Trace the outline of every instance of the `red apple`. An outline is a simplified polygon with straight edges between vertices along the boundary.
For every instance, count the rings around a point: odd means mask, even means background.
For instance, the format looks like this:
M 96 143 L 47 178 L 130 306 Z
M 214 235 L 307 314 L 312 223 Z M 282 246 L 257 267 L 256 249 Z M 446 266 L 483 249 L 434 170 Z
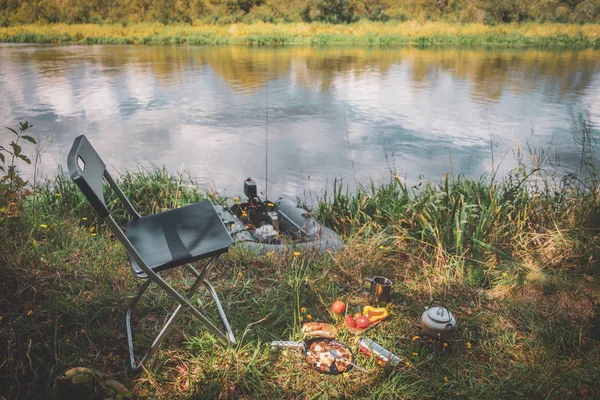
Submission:
M 333 303 L 332 308 L 333 312 L 340 315 L 345 313 L 346 308 L 346 304 L 343 302 L 339 300 Z

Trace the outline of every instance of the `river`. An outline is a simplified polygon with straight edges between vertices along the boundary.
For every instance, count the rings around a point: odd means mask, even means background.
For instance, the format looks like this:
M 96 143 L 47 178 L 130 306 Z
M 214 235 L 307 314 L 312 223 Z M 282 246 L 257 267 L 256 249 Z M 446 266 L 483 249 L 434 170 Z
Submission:
M 66 169 L 66 156 L 74 137 L 84 133 L 107 163 L 110 173 L 164 165 L 170 170 L 190 173 L 194 183 L 225 195 L 240 194 L 245 177 L 254 177 L 263 191 L 267 171 L 269 194 L 310 197 L 320 194 L 338 178 L 353 188 L 354 183 L 388 179 L 390 169 L 411 183 L 423 178 L 437 180 L 448 174 L 478 177 L 495 171 L 500 176 L 518 165 L 516 152 L 520 151 L 527 163 L 527 148 L 549 148 L 564 170 L 577 167 L 580 153 L 570 128 L 570 114 L 587 113 L 596 130 L 600 125 L 600 50 L 572 50 L 375 47 L 260 47 L 126 46 L 104 45 L 88 46 L 0 45 L 0 124 L 13 127 L 25 119 L 36 126 L 30 132 L 42 142 L 41 175 L 53 176 L 61 165 Z M 12 134 L 3 129 L 0 141 L 6 145 Z M 25 166 L 21 171 L 31 179 L 34 168 Z M 24 153 L 33 154 L 33 148 L 25 146 Z

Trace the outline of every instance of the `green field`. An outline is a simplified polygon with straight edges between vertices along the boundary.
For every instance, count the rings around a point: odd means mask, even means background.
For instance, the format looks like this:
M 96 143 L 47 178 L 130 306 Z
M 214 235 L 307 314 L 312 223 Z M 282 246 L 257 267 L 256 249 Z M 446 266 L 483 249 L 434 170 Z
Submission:
M 548 152 L 518 153 L 530 161 L 498 180 L 489 175 L 478 180 L 459 177 L 409 186 L 391 170 L 389 182 L 374 183 L 350 192 L 338 185 L 322 197 L 314 215 L 342 234 L 347 248 L 336 254 L 297 253 L 256 255 L 237 247 L 220 259 L 211 276 L 240 344 L 235 347 L 224 346 L 186 315 L 150 362 L 139 375 L 129 373 L 124 318 L 127 300 L 140 283 L 131 275 L 123 247 L 114 239 L 69 178 L 61 175 L 35 184 L 31 194 L 5 186 L 15 179 L 2 178 L 3 195 L 10 194 L 10 204 L 0 208 L 0 392 L 5 398 L 117 398 L 117 392 L 106 383 L 109 378 L 122 383 L 134 398 L 432 398 L 455 399 L 541 398 L 548 399 L 593 398 L 600 396 L 600 240 L 600 197 L 589 122 L 582 119 L 574 121 L 575 134 L 582 146 L 581 168 L 569 175 L 561 175 L 547 164 Z M 361 291 L 363 276 L 384 275 L 395 281 L 389 318 L 366 334 L 404 359 L 399 368 L 385 367 L 360 354 L 354 361 L 374 372 L 369 375 L 354 371 L 338 376 L 323 375 L 308 369 L 293 350 L 277 354 L 269 350 L 271 340 L 301 340 L 300 324 L 308 319 L 341 324 L 342 318 L 330 312 L 333 301 L 343 298 L 352 313 L 366 303 Z M 182 176 L 160 169 L 124 174 L 118 182 L 142 214 L 156 213 L 208 197 L 220 201 L 214 194 L 181 188 Z M 448 346 L 421 341 L 414 324 L 433 297 L 442 299 L 458 319 L 458 331 Z M 158 289 L 141 300 L 136 339 L 147 345 L 175 304 Z M 61 376 L 72 367 L 87 367 L 105 374 L 79 386 Z M 191 277 L 177 271 L 164 274 L 180 291 L 191 283 Z M 121 222 L 125 210 L 107 194 L 106 201 Z M 352 335 L 341 329 L 340 337 L 356 352 Z M 32 151 L 23 143 L 23 152 Z

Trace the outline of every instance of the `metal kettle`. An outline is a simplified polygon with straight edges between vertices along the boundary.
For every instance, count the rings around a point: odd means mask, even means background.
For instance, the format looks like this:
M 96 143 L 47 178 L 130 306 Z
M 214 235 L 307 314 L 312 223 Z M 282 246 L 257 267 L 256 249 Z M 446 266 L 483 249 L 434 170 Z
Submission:
M 424 311 L 421 317 L 421 322 L 420 326 L 423 333 L 435 339 L 440 339 L 445 340 L 451 337 L 456 328 L 457 324 L 455 317 L 452 314 L 447 308 L 439 306 L 434 306 L 435 303 L 441 304 L 441 300 L 434 299 L 430 304 L 428 309 Z

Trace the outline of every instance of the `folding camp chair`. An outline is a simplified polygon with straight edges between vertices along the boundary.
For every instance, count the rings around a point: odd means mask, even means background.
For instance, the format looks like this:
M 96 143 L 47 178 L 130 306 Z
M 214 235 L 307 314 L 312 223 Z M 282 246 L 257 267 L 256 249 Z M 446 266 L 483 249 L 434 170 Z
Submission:
M 81 135 L 75 139 L 68 156 L 68 168 L 71 177 L 97 212 L 106 222 L 115 236 L 126 248 L 129 262 L 134 275 L 145 280 L 131 302 L 126 315 L 126 328 L 128 340 L 131 368 L 136 370 L 151 356 L 171 329 L 182 310 L 186 309 L 199 319 L 206 329 L 225 342 L 235 345 L 236 341 L 215 290 L 206 279 L 208 271 L 220 254 L 227 252 L 233 241 L 213 205 L 210 201 L 203 201 L 183 207 L 143 217 L 136 210 L 107 170 L 105 165 L 85 136 Z M 131 325 L 131 314 L 140 298 L 152 281 L 154 282 L 179 303 L 154 340 L 146 354 L 136 363 Z M 192 296 L 203 283 L 214 299 L 225 332 L 221 331 L 189 302 Z M 158 272 L 183 265 L 195 276 L 196 280 L 184 297 L 159 276 Z M 132 218 L 123 231 L 111 216 L 104 200 L 103 191 L 103 177 L 116 194 Z M 200 272 L 189 263 L 207 258 L 211 258 Z

